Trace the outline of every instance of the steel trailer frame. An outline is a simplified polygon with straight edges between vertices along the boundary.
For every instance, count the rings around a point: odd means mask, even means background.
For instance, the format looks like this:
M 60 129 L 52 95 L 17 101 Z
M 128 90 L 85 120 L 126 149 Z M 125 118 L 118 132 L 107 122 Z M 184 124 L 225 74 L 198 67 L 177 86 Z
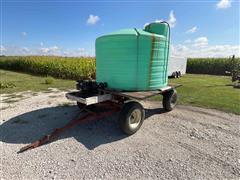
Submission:
M 141 126 L 145 117 L 145 113 L 143 108 L 140 103 L 135 101 L 140 101 L 161 94 L 165 97 L 172 95 L 176 94 L 175 88 L 182 86 L 178 84 L 170 84 L 163 88 L 153 91 L 147 91 L 129 92 L 119 91 L 103 88 L 98 88 L 98 93 L 92 94 L 81 94 L 79 91 L 75 92 L 71 92 L 66 94 L 67 99 L 71 100 L 76 101 L 84 105 L 79 113 L 68 123 L 64 126 L 56 129 L 49 134 L 44 136 L 40 139 L 36 141 L 21 148 L 17 153 L 21 153 L 27 150 L 36 148 L 53 140 L 57 138 L 59 134 L 79 124 L 85 123 L 91 121 L 104 118 L 104 117 L 109 116 L 115 113 L 120 111 L 120 118 L 124 118 L 120 122 L 120 126 L 125 133 L 129 135 L 134 134 Z M 132 127 L 126 127 L 126 122 L 129 121 L 132 115 L 131 113 L 135 113 L 136 117 L 139 117 L 139 112 L 141 121 L 137 128 L 133 129 L 135 130 L 128 129 Z M 93 110 L 87 108 L 91 106 L 89 105 L 94 105 L 101 108 L 104 107 L 100 112 Z M 87 113 L 82 114 L 83 110 Z M 163 100 L 164 103 L 164 97 Z
M 157 95 L 162 94 L 166 92 L 177 88 L 181 86 L 180 84 L 168 84 L 168 86 L 161 88 L 157 90 L 149 91 L 119 91 L 111 89 L 103 88 L 105 89 L 98 89 L 98 92 L 100 93 L 94 94 L 90 94 L 86 96 L 85 94 L 83 95 L 79 93 L 79 91 L 70 92 L 66 94 L 66 98 L 73 101 L 77 101 L 78 102 L 86 105 L 86 106 L 94 104 L 96 104 L 107 101 L 111 101 L 117 103 L 123 103 L 122 99 L 123 100 L 135 100 L 140 101 Z

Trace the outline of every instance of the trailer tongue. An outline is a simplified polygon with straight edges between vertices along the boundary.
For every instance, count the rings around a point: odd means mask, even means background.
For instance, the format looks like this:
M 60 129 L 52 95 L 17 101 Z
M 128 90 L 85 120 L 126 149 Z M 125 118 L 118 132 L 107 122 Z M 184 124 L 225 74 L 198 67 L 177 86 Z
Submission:
M 98 120 L 110 115 L 120 110 L 120 106 L 117 105 L 110 102 L 105 102 L 105 103 L 100 105 L 100 104 L 97 106 L 103 106 L 107 108 L 108 109 L 99 113 L 90 111 L 86 108 L 83 108 L 82 111 L 79 112 L 75 118 L 64 126 L 60 128 L 55 129 L 53 132 L 48 135 L 46 135 L 40 139 L 28 145 L 21 148 L 17 153 L 21 153 L 27 150 L 33 149 L 49 142 L 57 138 L 60 134 L 73 127 L 79 124 L 81 124 L 89 122 L 94 120 Z M 86 113 L 86 114 L 81 116 L 81 114 L 84 110 Z

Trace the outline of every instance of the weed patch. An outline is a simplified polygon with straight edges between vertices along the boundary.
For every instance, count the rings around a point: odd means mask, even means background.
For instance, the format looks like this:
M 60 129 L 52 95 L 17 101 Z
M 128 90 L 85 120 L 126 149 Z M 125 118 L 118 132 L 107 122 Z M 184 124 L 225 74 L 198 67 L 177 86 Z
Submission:
M 0 84 L 0 89 L 11 88 L 13 88 L 17 86 L 15 84 L 11 82 L 7 82 L 1 81 Z

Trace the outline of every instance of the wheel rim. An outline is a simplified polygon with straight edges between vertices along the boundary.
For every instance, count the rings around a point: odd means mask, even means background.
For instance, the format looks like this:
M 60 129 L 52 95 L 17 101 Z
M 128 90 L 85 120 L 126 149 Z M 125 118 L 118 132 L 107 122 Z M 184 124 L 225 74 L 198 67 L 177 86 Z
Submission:
M 177 101 L 177 95 L 174 93 L 172 96 L 171 101 L 170 99 L 171 106 L 175 106 Z
M 135 111 L 134 109 L 129 117 L 129 124 L 130 128 L 134 129 L 140 124 L 141 118 L 141 111 L 139 109 L 135 109 Z

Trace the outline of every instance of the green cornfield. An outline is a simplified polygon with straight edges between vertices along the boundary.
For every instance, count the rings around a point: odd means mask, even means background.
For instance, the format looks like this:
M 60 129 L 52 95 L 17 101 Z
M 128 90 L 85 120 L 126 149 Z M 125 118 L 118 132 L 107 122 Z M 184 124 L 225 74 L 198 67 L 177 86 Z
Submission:
M 240 62 L 240 58 L 235 58 L 234 66 L 233 68 L 233 63 L 231 58 L 188 58 L 187 63 L 187 73 L 196 74 L 202 74 L 221 75 L 226 75 L 227 70 L 229 73 L 232 69 L 236 68 L 239 68 Z
M 68 57 L 46 56 L 0 56 L 0 69 L 11 70 L 20 72 L 24 72 L 37 75 L 50 76 L 58 78 L 78 80 L 83 79 L 95 79 L 95 73 L 96 67 L 95 58 L 91 57 Z M 233 67 L 233 64 L 230 58 L 189 58 L 187 62 L 187 73 L 196 74 L 226 75 L 226 71 L 231 71 Z M 235 62 L 240 68 L 240 58 L 235 58 Z
M 46 56 L 4 56 L 0 57 L 0 69 L 11 70 L 39 75 L 57 77 L 55 78 L 70 79 L 76 80 L 85 79 L 94 79 L 95 77 L 95 58 L 89 57 L 66 57 Z

